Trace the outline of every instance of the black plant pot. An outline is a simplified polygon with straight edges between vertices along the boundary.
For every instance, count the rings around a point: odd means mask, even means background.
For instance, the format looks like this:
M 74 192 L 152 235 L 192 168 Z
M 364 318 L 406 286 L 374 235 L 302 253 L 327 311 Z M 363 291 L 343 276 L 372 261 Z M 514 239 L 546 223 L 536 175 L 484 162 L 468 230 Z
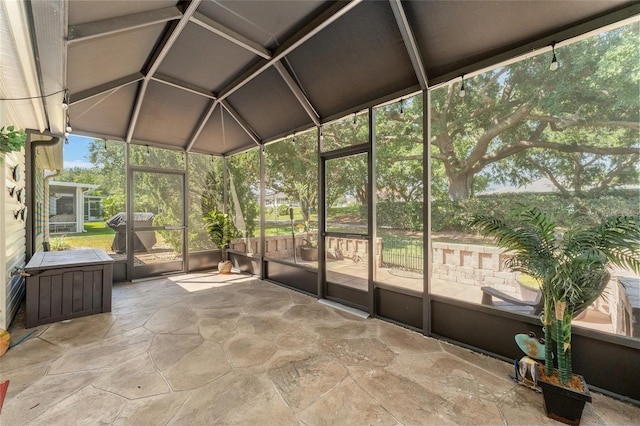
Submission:
M 577 374 L 584 386 L 585 392 L 580 392 L 564 386 L 560 386 L 543 380 L 538 380 L 538 385 L 542 388 L 546 414 L 550 418 L 569 425 L 579 425 L 583 410 L 586 402 L 591 402 L 592 398 L 587 385 L 583 377 Z
M 318 248 L 316 247 L 300 247 L 299 249 L 301 258 L 306 261 L 317 261 L 318 259 Z

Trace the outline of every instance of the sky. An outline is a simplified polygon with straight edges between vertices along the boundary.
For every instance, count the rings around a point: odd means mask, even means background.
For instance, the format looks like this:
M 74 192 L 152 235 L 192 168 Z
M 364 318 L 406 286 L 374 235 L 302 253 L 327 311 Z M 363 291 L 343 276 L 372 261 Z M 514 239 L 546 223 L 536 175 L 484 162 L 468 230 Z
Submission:
M 92 168 L 92 163 L 89 162 L 89 154 L 88 147 L 89 143 L 95 139 L 74 135 L 70 135 L 68 139 L 69 144 L 63 144 L 63 167 L 66 169 L 74 167 L 88 168 Z

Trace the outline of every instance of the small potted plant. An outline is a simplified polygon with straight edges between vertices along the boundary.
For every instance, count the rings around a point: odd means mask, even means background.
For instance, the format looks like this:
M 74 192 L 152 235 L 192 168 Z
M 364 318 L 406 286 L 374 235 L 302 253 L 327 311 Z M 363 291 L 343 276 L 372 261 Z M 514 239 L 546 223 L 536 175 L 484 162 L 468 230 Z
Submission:
M 557 225 L 548 215 L 536 208 L 525 208 L 514 212 L 504 220 L 484 215 L 474 217 L 470 223 L 484 235 L 494 237 L 499 245 L 512 255 L 506 261 L 506 265 L 510 270 L 527 274 L 538 280 L 544 300 L 542 319 L 545 338 L 545 368 L 540 367 L 539 383 L 543 390 L 547 416 L 568 424 L 579 424 L 584 404 L 592 400 L 583 377 L 572 373 L 571 330 L 573 318 L 600 297 L 610 278 L 609 267 L 613 265 L 640 273 L 640 216 L 615 216 L 604 219 L 596 226 L 581 226 L 578 222 L 560 235 Z M 554 352 L 558 368 L 554 369 Z
M 305 220 L 304 225 L 301 225 L 302 231 L 306 233 L 306 238 L 303 239 L 303 244 L 299 248 L 300 252 L 300 256 L 303 260 L 308 261 L 318 261 L 318 251 L 316 238 L 313 235 L 313 231 L 309 220 Z
M 213 209 L 204 218 L 206 225 L 206 229 L 212 242 L 219 248 L 222 250 L 222 260 L 218 265 L 218 273 L 225 274 L 231 273 L 232 263 L 228 259 L 227 249 L 229 248 L 231 240 L 241 236 L 241 234 L 232 221 L 229 215 Z

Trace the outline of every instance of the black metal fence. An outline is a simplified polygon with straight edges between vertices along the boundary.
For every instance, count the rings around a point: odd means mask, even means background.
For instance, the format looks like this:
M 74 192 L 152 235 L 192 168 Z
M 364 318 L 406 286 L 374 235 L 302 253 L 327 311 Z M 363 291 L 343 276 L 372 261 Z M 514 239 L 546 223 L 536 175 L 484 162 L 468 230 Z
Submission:
M 396 268 L 421 273 L 423 273 L 423 267 L 424 251 L 421 239 L 397 238 L 393 238 L 383 237 L 382 262 L 383 267 Z

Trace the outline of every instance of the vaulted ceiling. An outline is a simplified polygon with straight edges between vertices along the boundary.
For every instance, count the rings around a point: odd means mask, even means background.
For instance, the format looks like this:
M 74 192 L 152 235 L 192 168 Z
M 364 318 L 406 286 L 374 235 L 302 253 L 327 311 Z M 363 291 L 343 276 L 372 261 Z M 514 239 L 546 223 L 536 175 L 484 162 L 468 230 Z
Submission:
M 50 75 L 55 75 L 60 66 L 53 68 L 47 57 L 58 51 L 64 71 L 58 85 L 68 89 L 70 126 L 78 133 L 136 143 L 172 147 L 201 153 L 230 154 L 320 124 L 352 112 L 469 74 L 503 61 L 594 30 L 640 13 L 639 3 L 626 1 L 360 1 L 254 1 L 196 0 L 184 2 L 161 0 L 148 1 L 54 0 L 47 2 L 32 2 L 31 11 L 44 92 Z M 59 102 L 47 106 L 49 121 L 65 113 L 55 110 Z

